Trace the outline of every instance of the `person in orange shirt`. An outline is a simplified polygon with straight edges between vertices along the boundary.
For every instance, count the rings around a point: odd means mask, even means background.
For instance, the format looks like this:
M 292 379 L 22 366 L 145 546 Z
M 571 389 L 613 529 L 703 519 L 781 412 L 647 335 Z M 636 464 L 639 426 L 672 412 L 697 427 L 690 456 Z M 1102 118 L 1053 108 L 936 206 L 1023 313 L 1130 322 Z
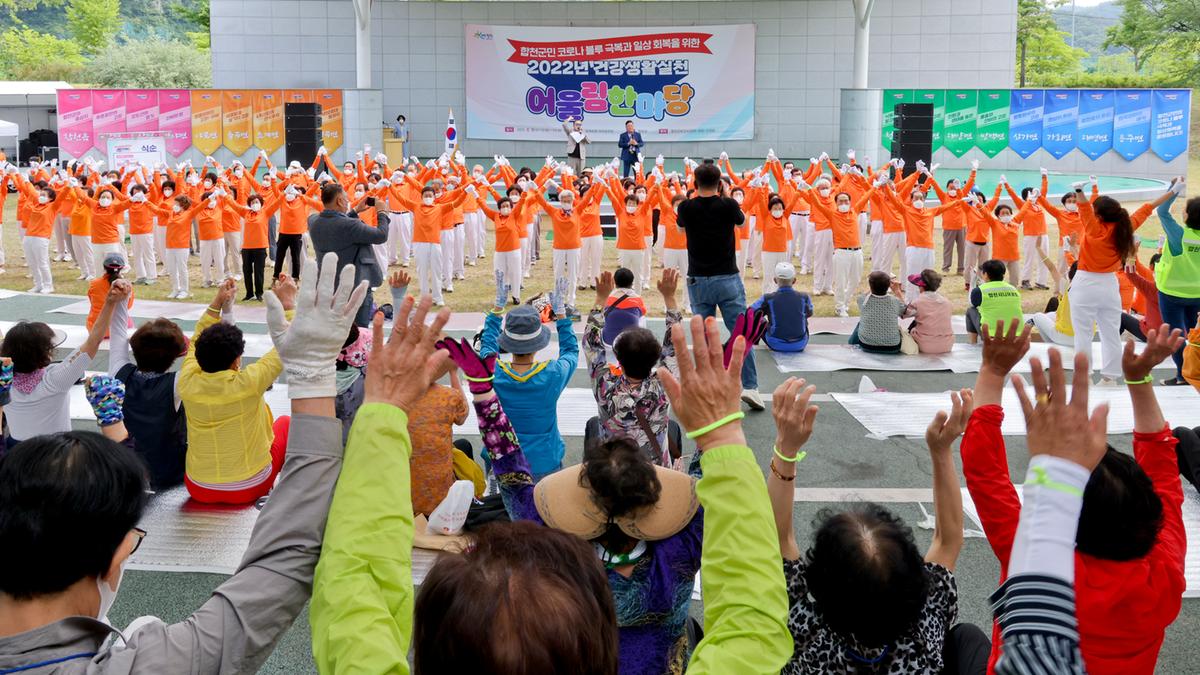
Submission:
M 4 206 L 8 195 L 8 188 L 10 181 L 8 175 L 0 173 L 0 275 L 3 274 L 6 260 L 3 243 Z M 3 162 L 0 162 L 0 172 L 4 169 Z
M 745 226 L 737 228 L 735 240 L 735 263 L 739 276 L 744 277 L 745 271 L 750 263 L 748 259 L 749 253 L 751 232 L 754 228 L 754 216 L 750 213 L 746 213 L 750 206 L 746 204 L 745 188 L 738 186 L 731 179 L 728 183 L 732 186 L 729 190 L 729 195 L 739 206 L 743 213 Z
M 997 205 L 992 211 L 982 211 L 983 218 L 990 228 L 991 240 L 990 258 L 1003 262 L 1011 277 L 1004 280 L 1016 287 L 1019 283 L 1020 239 L 1020 232 L 1019 221 L 1014 214 L 1012 207 L 1006 204 Z
M 830 226 L 830 242 L 833 248 L 832 271 L 832 281 L 836 315 L 840 317 L 848 317 L 850 302 L 861 278 L 863 263 L 858 215 L 866 205 L 873 193 L 881 185 L 878 181 L 854 203 L 849 192 L 839 191 L 834 198 L 834 208 L 829 206 L 821 194 L 813 195 L 811 190 L 800 193 L 813 210 L 814 215 L 819 213 Z
M 804 191 L 804 201 L 810 205 L 810 222 L 812 226 L 812 243 L 808 268 L 813 274 L 813 296 L 833 295 L 833 281 L 831 272 L 833 255 L 833 237 L 830 223 L 823 213 L 835 209 L 832 183 L 829 178 L 818 173 L 818 177 L 812 184 L 812 190 Z M 826 208 L 822 210 L 812 209 L 812 203 L 818 199 Z M 802 189 L 807 186 L 808 180 L 802 177 L 796 184 Z M 821 165 L 817 164 L 815 168 L 819 172 Z M 806 267 L 802 258 L 802 270 Z
M 473 184 L 468 184 L 465 189 L 456 191 L 447 201 L 435 204 L 435 189 L 431 186 L 422 187 L 420 202 L 413 202 L 394 186 L 390 186 L 391 196 L 399 201 L 401 205 L 413 212 L 413 253 L 417 270 L 417 277 L 421 295 L 431 294 L 436 306 L 444 306 L 442 283 L 443 275 L 441 268 L 443 257 L 441 248 L 443 224 L 453 218 L 453 210 L 469 196 L 473 198 L 478 194 Z
M 13 174 L 17 178 L 19 188 L 29 204 L 25 224 L 25 234 L 22 242 L 24 254 L 31 271 L 34 286 L 27 292 L 49 294 L 54 292 L 54 281 L 50 270 L 49 251 L 50 238 L 58 208 L 57 202 L 58 193 L 51 187 L 37 187 L 19 174 Z
M 540 205 L 551 220 L 553 231 L 553 251 L 552 265 L 556 286 L 559 279 L 565 279 L 567 283 L 566 307 L 569 314 L 574 314 L 581 249 L 582 210 L 597 198 L 597 193 L 589 191 L 587 196 L 577 198 L 574 191 L 566 189 L 558 189 L 558 208 L 553 206 L 545 199 L 544 190 L 531 190 L 529 194 L 536 203 Z M 558 184 L 548 180 L 547 185 L 555 189 L 559 188 Z
M 1012 220 L 1021 223 L 1023 232 L 1021 248 L 1021 254 L 1024 261 L 1020 274 L 1020 289 L 1031 290 L 1035 284 L 1038 289 L 1047 290 L 1048 269 L 1040 261 L 1039 250 L 1048 248 L 1048 243 L 1045 210 L 1037 204 L 1037 199 L 1040 194 L 1039 189 L 1032 187 L 1024 187 L 1018 196 L 1007 180 L 1002 174 L 1000 181 L 1018 211 Z
M 481 212 L 494 223 L 495 233 L 495 248 L 493 256 L 494 271 L 500 274 L 510 288 L 511 298 L 514 305 L 520 304 L 521 288 L 522 282 L 521 239 L 520 234 L 524 229 L 524 220 L 525 216 L 522 212 L 529 202 L 520 202 L 515 205 L 506 197 L 497 200 L 497 210 L 490 209 L 482 195 L 477 197 L 477 203 Z
M 124 218 L 123 214 L 130 206 L 129 200 L 108 183 L 101 183 L 95 190 L 95 198 L 90 197 L 78 187 L 73 188 L 77 199 L 91 210 L 91 239 L 95 269 L 101 269 L 105 255 L 110 252 L 120 253 L 123 257 L 127 254 L 121 241 L 120 225 Z
M 200 265 L 205 288 L 217 286 L 226 278 L 224 229 L 225 215 L 228 205 L 235 202 L 223 188 L 218 187 L 202 193 L 200 202 L 204 205 L 197 217 Z
M 291 278 L 297 279 L 303 259 L 303 236 L 307 231 L 308 218 L 312 210 L 320 210 L 324 207 L 319 200 L 311 196 L 319 187 L 314 181 L 306 188 L 297 187 L 295 183 L 287 180 L 275 181 L 273 188 L 275 196 L 280 197 L 279 206 L 279 223 L 273 279 L 278 279 L 285 257 L 291 257 Z
M 883 271 L 891 274 L 894 265 L 898 264 L 900 278 L 906 278 L 908 269 L 906 265 L 905 251 L 907 243 L 905 218 L 902 209 L 898 205 L 903 203 L 895 196 L 899 194 L 910 195 L 919 176 L 918 172 L 913 172 L 907 177 L 900 178 L 895 184 L 881 186 L 874 194 L 870 201 L 872 224 L 872 271 Z M 890 167 L 898 162 L 894 161 L 883 168 L 874 179 L 886 178 Z M 873 237 L 878 232 L 878 241 Z M 898 178 L 901 173 L 897 170 Z
M 188 264 L 191 242 L 191 224 L 193 220 L 206 205 L 202 202 L 193 203 L 187 195 L 180 194 L 154 208 L 160 222 L 166 223 L 165 252 L 166 250 L 165 266 L 172 282 L 172 291 L 167 297 L 171 299 L 185 299 L 190 297 L 189 289 Z
M 129 187 L 129 232 L 132 242 L 132 263 L 135 279 L 132 283 L 136 285 L 151 285 L 157 280 L 157 263 L 154 242 L 154 233 L 155 201 L 151 200 L 147 187 L 139 182 Z
M 227 206 L 223 211 L 221 223 L 223 249 L 222 266 L 227 271 L 228 275 L 236 280 L 242 280 L 242 275 L 237 272 L 240 268 L 243 227 L 242 220 L 237 211 Z M 231 198 L 225 203 L 243 205 L 244 195 L 237 184 L 231 184 L 223 175 L 218 183 L 223 191 Z M 244 182 L 244 175 L 242 180 L 234 183 Z
M 73 210 L 75 201 L 74 194 L 70 189 L 67 181 L 63 180 L 54 185 L 56 191 L 63 193 L 58 201 L 59 206 L 54 224 L 54 237 L 52 262 L 71 262 L 73 257 L 69 230 L 70 216 Z
M 901 216 L 905 230 L 905 254 L 901 277 L 904 281 L 906 302 L 915 302 L 922 290 L 909 281 L 907 271 L 931 269 L 935 263 L 934 238 L 934 218 L 956 209 L 956 201 L 944 201 L 935 207 L 926 206 L 927 188 L 937 185 L 934 175 L 922 166 L 916 175 L 924 175 L 927 179 L 925 185 L 913 187 L 909 193 L 909 199 L 906 203 L 893 193 L 888 196 L 892 206 Z M 936 194 L 942 194 L 941 189 L 935 189 Z
M 761 228 L 761 253 L 760 266 L 765 270 L 773 270 L 780 263 L 788 261 L 790 257 L 788 251 L 792 238 L 790 215 L 801 197 L 797 192 L 793 192 L 790 202 L 783 199 L 779 194 L 771 193 L 765 176 L 757 179 L 759 183 L 751 182 L 753 192 L 748 206 L 755 215 L 756 226 Z M 762 274 L 763 295 L 774 292 L 777 288 L 774 274 Z
M 645 288 L 648 281 L 642 277 L 643 265 L 643 258 L 646 254 L 643 219 L 650 219 L 652 204 L 649 200 L 639 202 L 634 194 L 625 195 L 623 189 L 619 190 L 614 187 L 609 189 L 608 194 L 613 207 L 617 223 L 617 243 L 618 265 L 632 271 L 635 276 L 633 288 L 639 290 Z M 621 199 L 620 205 L 616 200 Z
M 992 258 L 990 241 L 991 237 L 991 226 L 987 216 L 998 204 L 1001 187 L 998 184 L 993 198 L 985 203 L 983 194 L 978 189 L 971 192 L 958 202 L 959 210 L 963 215 L 967 241 L 964 268 L 964 287 L 968 290 L 981 283 L 978 268 L 979 264 Z
M 121 278 L 121 272 L 126 266 L 126 259 L 118 253 L 108 253 L 104 261 L 104 274 L 91 281 L 88 286 L 87 296 L 89 301 L 89 312 L 85 321 L 86 327 L 90 331 L 96 322 L 107 300 L 113 282 Z M 130 290 L 127 306 L 132 309 L 134 302 L 133 289 Z M 130 329 L 134 327 L 131 315 L 127 315 L 127 324 Z M 104 338 L 108 337 L 107 331 Z
M 682 192 L 676 193 L 667 200 L 668 191 L 660 188 L 658 192 L 659 206 L 661 215 L 660 222 L 663 226 L 664 234 L 663 263 L 664 269 L 674 269 L 678 271 L 680 278 L 687 279 L 688 263 L 687 238 L 685 230 L 678 226 L 678 210 L 681 203 L 687 199 L 687 195 Z M 683 284 L 684 290 L 684 306 L 690 312 L 691 302 L 687 284 Z
M 157 206 L 169 205 L 176 192 L 176 185 L 173 181 L 164 178 L 166 174 L 162 173 L 157 176 L 152 183 L 156 188 L 150 192 L 150 201 Z M 154 242 L 157 258 L 165 268 L 166 264 L 166 226 L 167 218 L 155 216 Z
M 1041 168 L 1041 189 L 1036 203 L 1045 211 L 1056 219 L 1060 252 L 1058 258 L 1060 268 L 1065 263 L 1069 266 L 1068 255 L 1070 246 L 1064 245 L 1063 241 L 1065 237 L 1070 237 L 1072 242 L 1079 243 L 1083 229 L 1083 225 L 1076 194 L 1074 190 L 1067 191 L 1060 198 L 1061 209 L 1054 206 L 1047 201 L 1046 196 L 1048 189 L 1048 169 Z M 1099 195 L 1098 185 L 1093 182 L 1092 199 L 1093 203 Z M 1066 286 L 1055 289 L 1060 293 L 1066 291 Z
M 277 195 L 271 194 L 265 199 L 257 193 L 250 193 L 246 206 L 233 203 L 229 207 L 244 219 L 243 237 L 241 253 L 242 274 L 246 292 L 243 302 L 253 300 L 261 302 L 263 298 L 263 289 L 268 243 L 268 221 L 278 209 L 280 200 Z

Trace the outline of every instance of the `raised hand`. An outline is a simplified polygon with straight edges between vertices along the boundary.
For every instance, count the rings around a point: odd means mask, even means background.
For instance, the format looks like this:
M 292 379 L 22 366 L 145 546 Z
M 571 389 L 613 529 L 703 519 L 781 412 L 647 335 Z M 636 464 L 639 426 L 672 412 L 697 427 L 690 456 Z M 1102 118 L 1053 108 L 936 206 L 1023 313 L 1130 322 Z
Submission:
M 724 346 L 724 364 L 728 365 L 732 359 L 736 341 L 739 336 L 744 340 L 743 356 L 748 355 L 753 346 L 759 342 L 769 327 L 769 320 L 764 312 L 760 310 L 748 309 L 737 317 L 734 328 Z
M 566 316 L 566 301 L 569 291 L 569 283 L 567 278 L 563 277 L 556 277 L 554 290 L 549 295 L 549 301 L 555 318 L 561 318 Z
M 125 394 L 125 387 L 123 382 L 106 374 L 96 374 L 85 379 L 84 384 L 85 397 L 91 406 L 101 427 L 123 422 L 123 405 Z
M 7 357 L 0 357 L 0 406 L 7 400 L 13 381 L 13 367 L 11 358 Z
M 615 288 L 614 276 L 612 272 L 605 270 L 599 275 L 596 286 L 597 304 L 603 305 L 606 300 Z
M 950 413 L 939 411 L 931 422 L 926 431 L 925 438 L 931 454 L 937 455 L 949 453 L 955 440 L 963 434 L 973 411 L 973 391 L 969 389 L 963 389 L 958 392 L 951 392 L 952 409 Z
M 373 345 L 369 367 L 364 384 L 364 403 L 381 403 L 396 406 L 408 414 L 445 369 L 449 356 L 446 351 L 436 349 L 436 341 L 450 316 L 449 309 L 442 309 L 427 327 L 424 321 L 432 304 L 431 296 L 423 296 L 418 303 L 411 297 L 407 297 L 395 311 L 395 318 L 391 337 L 385 341 L 382 314 L 376 314 L 372 321 Z
M 679 271 L 673 268 L 667 268 L 663 270 L 662 276 L 657 284 L 657 288 L 663 299 L 667 309 L 673 309 L 675 304 L 676 295 L 680 276 Z
M 285 311 L 291 310 L 295 309 L 298 290 L 297 284 L 293 278 L 285 272 L 281 272 L 272 289 L 279 300 Z
M 1148 382 L 1150 374 L 1153 368 L 1168 358 L 1186 343 L 1181 329 L 1171 329 L 1169 325 L 1163 323 L 1159 328 L 1149 330 L 1146 336 L 1146 346 L 1140 354 L 1135 354 L 1134 342 L 1127 342 L 1122 353 L 1122 368 L 1126 384 L 1143 384 Z
M 407 288 L 411 281 L 410 275 L 405 270 L 398 270 L 390 274 L 388 281 L 391 288 Z
M 1006 333 L 1003 326 L 996 326 L 998 335 L 993 338 L 990 334 L 990 329 L 988 325 L 981 326 L 981 338 L 983 343 L 982 368 L 1002 377 L 1007 375 L 1029 350 L 1031 327 L 1015 317 L 1010 323 Z
M 693 437 L 701 451 L 721 445 L 745 445 L 745 440 L 740 421 L 741 369 L 745 356 L 745 338 L 739 335 L 734 338 L 731 361 L 725 366 L 719 325 L 713 317 L 702 319 L 698 316 L 691 319 L 690 326 L 694 348 L 689 352 L 682 323 L 672 327 L 671 337 L 677 356 L 678 377 L 666 369 L 660 369 L 659 374 L 673 410 L 682 427 Z
M 1075 354 L 1075 374 L 1070 401 L 1066 392 L 1066 378 L 1060 351 L 1052 347 L 1049 351 L 1049 372 L 1045 371 L 1039 359 L 1031 358 L 1032 378 L 1035 397 L 1032 403 L 1026 391 L 1024 380 L 1015 374 L 1011 379 L 1023 411 L 1026 423 L 1027 444 L 1031 456 L 1045 454 L 1068 460 L 1091 470 L 1102 460 L 1107 448 L 1107 428 L 1108 404 L 1100 404 L 1089 417 L 1088 394 L 1090 384 L 1088 359 L 1085 354 Z
M 481 357 L 471 346 L 467 339 L 456 340 L 447 338 L 436 342 L 437 349 L 443 350 L 448 354 L 450 359 L 462 372 L 468 383 L 468 388 L 473 395 L 485 395 L 492 391 L 493 387 L 494 372 L 497 355 L 493 352 L 486 357 Z
M 775 389 L 772 400 L 772 412 L 777 433 L 775 447 L 780 454 L 789 459 L 794 458 L 811 436 L 818 407 L 809 404 L 816 387 L 811 385 L 806 386 L 806 380 L 802 378 L 790 377 Z

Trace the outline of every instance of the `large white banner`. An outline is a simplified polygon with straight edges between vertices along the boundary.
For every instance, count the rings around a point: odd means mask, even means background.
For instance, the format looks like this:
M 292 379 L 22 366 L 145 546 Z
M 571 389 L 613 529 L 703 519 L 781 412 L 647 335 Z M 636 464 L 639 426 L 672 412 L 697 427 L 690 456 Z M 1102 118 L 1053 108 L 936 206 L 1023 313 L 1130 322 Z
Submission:
M 164 138 L 160 134 L 146 135 L 133 133 L 108 135 L 106 140 L 107 148 L 107 163 L 110 168 L 117 169 L 127 166 L 147 166 L 154 167 L 166 161 Z
M 518 140 L 565 140 L 562 123 L 570 118 L 582 118 L 592 141 L 614 141 L 631 119 L 649 146 L 654 142 L 753 139 L 755 25 L 624 28 L 535 27 L 468 24 L 465 28 L 467 125 L 467 138 Z

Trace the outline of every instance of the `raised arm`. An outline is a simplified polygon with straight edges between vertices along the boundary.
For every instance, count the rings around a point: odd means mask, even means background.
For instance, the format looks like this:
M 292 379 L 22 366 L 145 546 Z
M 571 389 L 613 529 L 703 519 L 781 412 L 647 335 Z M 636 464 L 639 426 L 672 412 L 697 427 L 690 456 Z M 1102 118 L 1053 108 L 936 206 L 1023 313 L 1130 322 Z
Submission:
M 810 437 L 818 410 L 817 406 L 809 405 L 816 386 L 806 386 L 806 379 L 790 377 L 775 390 L 772 402 L 772 409 L 777 433 L 774 448 L 775 455 L 770 460 L 767 487 L 773 513 L 782 559 L 792 561 L 799 560 L 801 555 L 795 536 L 793 521 L 795 495 L 794 484 L 799 464 L 807 455 L 800 450 Z
M 954 571 L 964 541 L 962 497 L 952 451 L 953 443 L 962 435 L 973 412 L 973 392 L 969 389 L 964 389 L 959 392 L 951 392 L 952 409 L 949 414 L 943 411 L 938 412 L 926 432 L 926 442 L 929 448 L 932 462 L 935 526 L 932 543 L 925 556 L 925 560 Z

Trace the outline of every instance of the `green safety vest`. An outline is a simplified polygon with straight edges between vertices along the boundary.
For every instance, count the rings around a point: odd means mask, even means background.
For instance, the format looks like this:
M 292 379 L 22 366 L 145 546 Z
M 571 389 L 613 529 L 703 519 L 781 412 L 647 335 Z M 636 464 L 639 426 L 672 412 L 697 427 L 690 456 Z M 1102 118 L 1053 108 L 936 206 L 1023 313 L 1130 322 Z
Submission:
M 1185 228 L 1182 238 L 1180 255 L 1172 255 L 1168 247 L 1164 247 L 1163 256 L 1156 267 L 1156 283 L 1159 291 L 1178 297 L 1189 298 L 1200 298 L 1200 231 L 1190 228 Z
M 978 308 L 982 325 L 988 326 L 989 334 L 994 336 L 1001 331 L 1006 331 L 1012 319 L 1020 321 L 1023 317 L 1020 292 L 1015 287 L 1005 281 L 994 281 L 980 284 L 979 288 L 983 300 Z

